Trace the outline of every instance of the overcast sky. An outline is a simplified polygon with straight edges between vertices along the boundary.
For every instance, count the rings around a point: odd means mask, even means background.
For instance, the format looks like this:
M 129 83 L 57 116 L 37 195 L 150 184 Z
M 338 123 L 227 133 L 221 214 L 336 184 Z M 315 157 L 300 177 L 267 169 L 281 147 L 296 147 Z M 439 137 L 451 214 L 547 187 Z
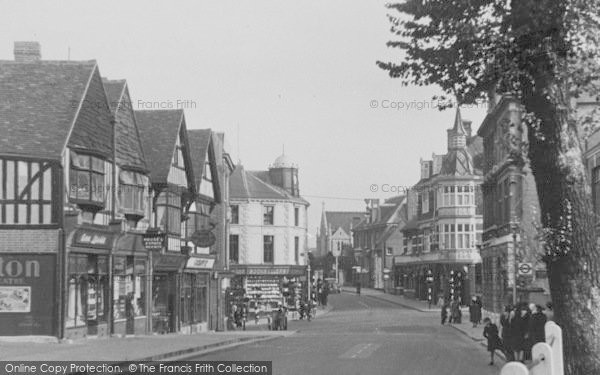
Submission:
M 159 105 L 185 108 L 188 128 L 209 128 L 225 132 L 231 155 L 248 169 L 266 169 L 283 150 L 300 166 L 300 192 L 309 202 L 309 234 L 315 235 L 324 201 L 328 210 L 365 210 L 364 198 L 386 198 L 396 194 L 381 191 L 384 186 L 412 186 L 419 178 L 419 159 L 446 152 L 446 129 L 452 126 L 454 110 L 441 112 L 431 106 L 431 97 L 440 93 L 437 88 L 403 87 L 375 65 L 376 60 L 400 60 L 400 51 L 387 49 L 385 44 L 391 37 L 384 0 L 326 0 L 285 1 L 279 0 L 215 1 L 10 1 L 0 0 L 0 59 L 13 59 L 13 41 L 34 40 L 41 42 L 43 59 L 65 59 L 98 61 L 102 75 L 112 79 L 127 79 L 135 108 L 155 108 Z M 473 121 L 475 131 L 486 113 L 483 107 L 462 110 L 463 117 Z M 378 186 L 379 192 L 370 191 L 373 184 Z

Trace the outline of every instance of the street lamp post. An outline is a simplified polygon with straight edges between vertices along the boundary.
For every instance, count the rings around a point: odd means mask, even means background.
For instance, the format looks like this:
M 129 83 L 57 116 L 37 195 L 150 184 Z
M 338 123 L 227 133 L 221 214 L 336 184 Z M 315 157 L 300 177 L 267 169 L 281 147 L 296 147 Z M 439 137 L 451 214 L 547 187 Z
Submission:
M 513 248 L 513 266 L 514 270 L 513 287 L 513 306 L 516 306 L 517 302 L 517 279 L 518 273 L 517 266 L 518 268 L 517 255 L 517 223 L 513 222 L 512 228 Z

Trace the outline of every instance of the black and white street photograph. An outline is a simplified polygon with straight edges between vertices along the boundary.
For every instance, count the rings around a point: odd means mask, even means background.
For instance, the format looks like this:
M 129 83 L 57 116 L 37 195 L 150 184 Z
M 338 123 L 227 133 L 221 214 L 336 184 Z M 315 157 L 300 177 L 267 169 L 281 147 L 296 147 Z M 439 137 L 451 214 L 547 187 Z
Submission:
M 0 0 L 0 374 L 30 375 L 119 374 L 354 375 L 599 375 L 600 371 L 600 0 L 192 0 L 152 1 Z

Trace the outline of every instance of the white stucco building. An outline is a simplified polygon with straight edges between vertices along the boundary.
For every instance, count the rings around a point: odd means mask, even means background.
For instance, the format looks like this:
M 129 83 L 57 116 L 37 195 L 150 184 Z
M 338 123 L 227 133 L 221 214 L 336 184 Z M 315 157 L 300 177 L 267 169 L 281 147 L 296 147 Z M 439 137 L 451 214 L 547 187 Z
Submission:
M 309 204 L 299 195 L 298 168 L 286 155 L 280 155 L 267 171 L 246 171 L 242 165 L 238 165 L 231 176 L 230 185 L 230 236 L 229 257 L 231 269 L 236 276 L 231 289 L 244 290 L 245 297 L 249 298 L 251 304 L 274 304 L 284 299 L 290 304 L 297 298 L 302 282 L 306 280 L 307 248 L 307 211 Z

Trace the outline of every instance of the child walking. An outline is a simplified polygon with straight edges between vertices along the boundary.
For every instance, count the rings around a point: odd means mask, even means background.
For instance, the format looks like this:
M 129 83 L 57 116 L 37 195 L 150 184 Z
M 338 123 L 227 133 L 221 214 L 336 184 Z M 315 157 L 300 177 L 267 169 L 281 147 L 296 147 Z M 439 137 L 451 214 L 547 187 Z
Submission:
M 498 327 L 493 323 L 492 323 L 490 318 L 486 317 L 483 321 L 484 325 L 483 335 L 487 340 L 488 343 L 487 346 L 488 351 L 490 352 L 491 358 L 489 365 L 494 365 L 495 349 L 502 350 L 502 344 L 499 335 Z

